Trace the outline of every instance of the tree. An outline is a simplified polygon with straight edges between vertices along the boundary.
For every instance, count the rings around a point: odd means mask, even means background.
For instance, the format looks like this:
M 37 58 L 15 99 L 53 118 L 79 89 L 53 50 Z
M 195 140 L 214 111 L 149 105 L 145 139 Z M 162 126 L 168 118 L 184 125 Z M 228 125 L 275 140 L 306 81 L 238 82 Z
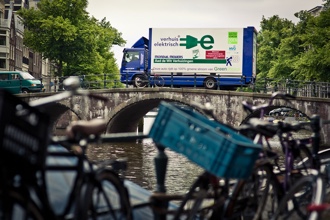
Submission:
M 283 73 L 288 68 L 285 62 L 281 62 L 286 57 L 282 57 L 281 44 L 283 39 L 292 36 L 292 32 L 294 31 L 294 23 L 286 19 L 280 18 L 277 14 L 267 19 L 262 18 L 261 25 L 261 29 L 258 35 L 258 47 L 257 56 L 258 58 L 257 69 L 259 77 L 269 77 L 273 78 L 274 76 L 279 74 L 279 72 Z
M 268 19 L 263 18 L 261 22 L 261 29 L 258 36 L 258 59 L 257 68 L 259 78 L 267 77 L 275 79 L 288 78 L 292 79 L 305 80 L 330 81 L 330 43 L 329 39 L 330 33 L 330 11 L 328 8 L 330 0 L 325 0 L 324 9 L 319 16 L 314 17 L 306 11 L 301 11 L 294 14 L 300 20 L 296 25 L 291 21 L 280 18 L 276 15 Z
M 114 28 L 104 19 L 101 21 L 89 16 L 86 10 L 88 4 L 87 0 L 41 0 L 38 5 L 38 9 L 21 9 L 18 13 L 23 19 L 23 23 L 25 27 L 24 38 L 24 44 L 28 47 L 42 54 L 44 58 L 48 58 L 57 65 L 58 76 L 75 75 L 84 75 L 100 73 L 110 73 L 119 77 L 118 70 L 113 53 L 110 50 L 113 45 L 123 45 L 125 42 L 118 31 Z
M 300 54 L 299 58 L 295 64 L 295 70 L 293 74 L 296 78 L 308 80 L 312 80 L 328 82 L 330 81 L 330 10 L 326 8 L 320 14 L 319 16 L 308 19 L 305 26 L 306 30 L 301 37 L 303 39 L 302 46 L 304 48 L 304 52 Z M 325 3 L 328 4 L 328 2 Z

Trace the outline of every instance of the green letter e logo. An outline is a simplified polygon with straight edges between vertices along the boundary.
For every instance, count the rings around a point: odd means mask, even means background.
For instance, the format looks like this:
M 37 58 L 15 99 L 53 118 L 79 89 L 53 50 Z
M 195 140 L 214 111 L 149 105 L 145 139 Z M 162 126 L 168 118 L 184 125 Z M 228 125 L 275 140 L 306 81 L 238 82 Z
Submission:
M 180 46 L 186 46 L 186 49 L 190 49 L 200 44 L 203 49 L 208 50 L 206 49 L 211 49 L 213 48 L 214 38 L 210 35 L 204 35 L 199 42 L 197 39 L 198 38 L 192 37 L 194 36 L 187 35 L 186 38 L 180 38 L 180 41 L 185 41 L 185 43 L 180 43 Z

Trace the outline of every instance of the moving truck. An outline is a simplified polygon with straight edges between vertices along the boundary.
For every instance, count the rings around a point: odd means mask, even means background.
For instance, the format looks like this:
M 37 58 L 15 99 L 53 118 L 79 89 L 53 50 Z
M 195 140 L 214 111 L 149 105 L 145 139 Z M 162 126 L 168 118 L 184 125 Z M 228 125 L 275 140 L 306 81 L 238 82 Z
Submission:
M 123 57 L 120 69 L 121 79 L 121 83 L 132 85 L 136 87 L 143 87 L 147 85 L 152 85 L 156 82 L 155 78 L 163 80 L 162 86 L 188 87 L 194 86 L 203 87 L 207 89 L 214 89 L 219 86 L 230 89 L 234 89 L 239 86 L 246 85 L 254 82 L 256 75 L 256 42 L 257 30 L 253 27 L 245 28 L 149 28 L 149 39 L 142 37 L 130 48 L 123 49 Z

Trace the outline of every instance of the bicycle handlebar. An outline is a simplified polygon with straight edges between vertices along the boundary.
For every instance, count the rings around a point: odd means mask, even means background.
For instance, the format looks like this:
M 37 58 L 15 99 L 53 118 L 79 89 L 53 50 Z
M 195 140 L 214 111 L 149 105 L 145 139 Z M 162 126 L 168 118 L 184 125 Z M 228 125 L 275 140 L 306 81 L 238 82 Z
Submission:
M 306 128 L 306 126 L 310 126 L 310 127 L 314 126 L 314 122 L 313 121 L 305 122 L 289 123 L 283 122 L 273 123 L 255 118 L 251 118 L 246 125 L 242 125 L 239 129 L 240 130 L 246 130 L 251 129 L 267 137 L 272 137 L 278 133 L 278 132 L 287 133 L 292 132 L 296 132 L 298 131 Z M 325 124 L 330 124 L 330 120 L 325 120 L 327 121 L 322 121 L 320 122 L 320 126 L 321 126 Z
M 274 99 L 276 98 L 280 98 L 285 100 L 288 101 L 291 99 L 295 99 L 296 97 L 290 94 L 280 92 L 276 92 L 274 93 L 273 93 L 268 103 L 257 106 L 253 106 L 252 104 L 245 101 L 242 102 L 244 110 L 247 111 L 249 111 L 251 113 L 257 110 L 261 110 L 272 105 Z

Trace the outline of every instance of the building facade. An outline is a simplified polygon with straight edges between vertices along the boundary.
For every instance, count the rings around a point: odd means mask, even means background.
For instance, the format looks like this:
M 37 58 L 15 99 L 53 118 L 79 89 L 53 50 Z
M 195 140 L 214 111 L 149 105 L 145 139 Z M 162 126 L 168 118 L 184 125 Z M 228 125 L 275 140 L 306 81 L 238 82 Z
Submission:
M 22 25 L 20 17 L 16 13 L 19 9 L 24 8 L 29 8 L 29 0 L 0 0 L 0 71 L 12 71 L 16 70 L 29 72 L 32 75 L 37 78 L 42 78 L 42 58 L 41 54 L 37 53 L 25 46 L 24 46 L 23 42 L 24 26 Z

